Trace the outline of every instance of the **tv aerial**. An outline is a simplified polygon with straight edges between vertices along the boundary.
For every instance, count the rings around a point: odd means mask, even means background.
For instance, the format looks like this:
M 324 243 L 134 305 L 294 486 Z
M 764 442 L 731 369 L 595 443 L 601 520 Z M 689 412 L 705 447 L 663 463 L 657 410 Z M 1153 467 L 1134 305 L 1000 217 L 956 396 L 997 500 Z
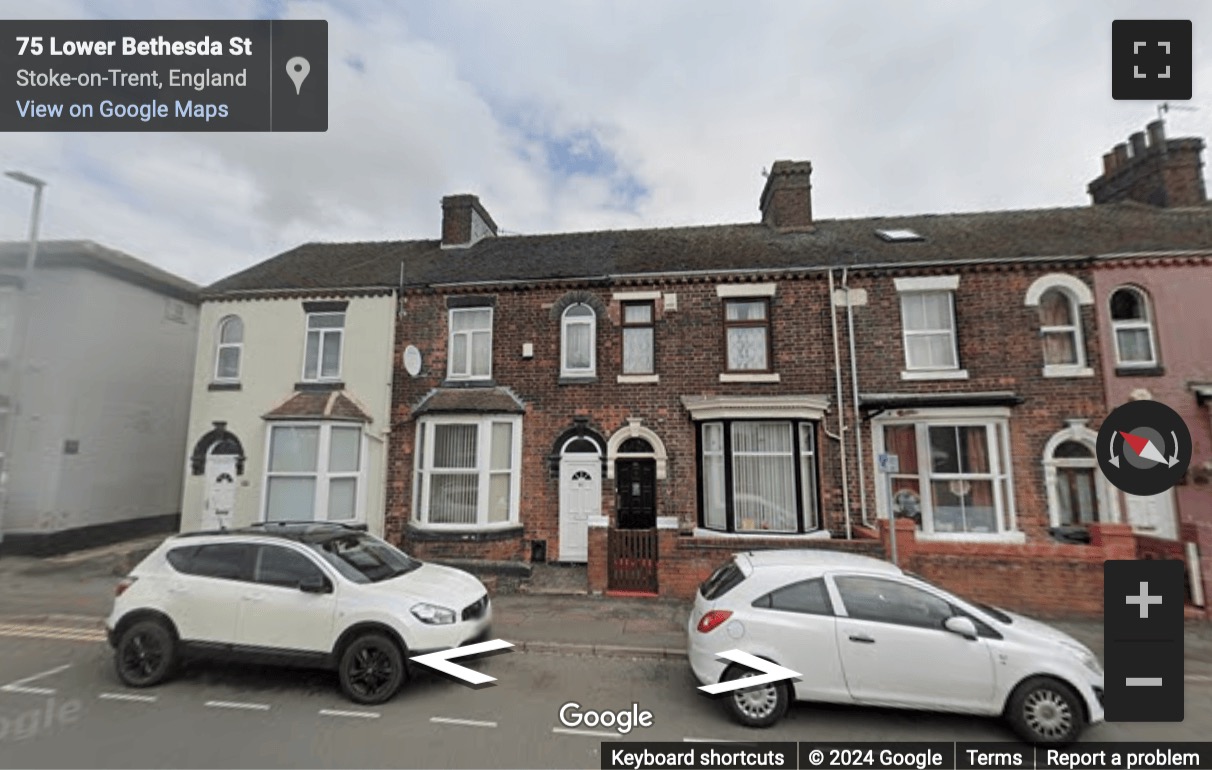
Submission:
M 1162 119 L 1166 113 L 1173 110 L 1189 112 L 1194 112 L 1200 109 L 1196 106 L 1177 104 L 1172 104 L 1168 102 L 1163 102 L 1157 106 L 1159 120 Z

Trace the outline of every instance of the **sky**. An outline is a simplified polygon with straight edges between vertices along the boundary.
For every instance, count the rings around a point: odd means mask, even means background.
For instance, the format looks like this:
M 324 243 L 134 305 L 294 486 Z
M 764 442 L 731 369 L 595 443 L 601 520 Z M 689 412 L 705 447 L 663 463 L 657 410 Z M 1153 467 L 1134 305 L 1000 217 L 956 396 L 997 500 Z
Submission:
M 510 0 L 396 0 L 233 2 L 0 0 L 0 18 L 327 19 L 330 46 L 329 129 L 324 133 L 13 133 L 0 139 L 0 164 L 47 180 L 42 237 L 93 239 L 204 285 L 305 242 L 439 238 L 442 195 L 476 193 L 503 233 L 524 233 L 757 222 L 763 170 L 779 158 L 812 161 L 813 213 L 816 219 L 1087 205 L 1086 184 L 1101 173 L 1101 155 L 1158 116 L 1157 103 L 1112 100 L 1110 82 L 1110 27 L 1114 19 L 1183 18 L 1194 21 L 1194 98 L 1166 116 L 1169 136 L 1212 136 L 1212 51 L 1212 3 L 1192 2 L 843 0 Z M 0 178 L 0 240 L 23 239 L 28 227 L 30 189 Z

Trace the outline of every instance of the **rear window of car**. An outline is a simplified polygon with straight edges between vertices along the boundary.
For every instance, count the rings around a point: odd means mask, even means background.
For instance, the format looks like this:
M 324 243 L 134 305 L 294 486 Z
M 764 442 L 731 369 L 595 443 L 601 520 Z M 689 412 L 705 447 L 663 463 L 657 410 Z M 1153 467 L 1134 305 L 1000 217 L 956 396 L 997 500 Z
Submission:
M 787 585 L 764 595 L 753 602 L 754 607 L 806 614 L 823 615 L 833 615 L 834 611 L 823 579 L 816 578 Z
M 194 555 L 198 549 L 198 546 L 187 546 L 171 549 L 166 555 L 166 559 L 171 566 L 177 571 L 183 573 L 190 573 L 192 561 Z
M 734 560 L 717 569 L 700 587 L 700 593 L 704 599 L 713 600 L 723 596 L 744 581 L 745 577 L 739 566 Z

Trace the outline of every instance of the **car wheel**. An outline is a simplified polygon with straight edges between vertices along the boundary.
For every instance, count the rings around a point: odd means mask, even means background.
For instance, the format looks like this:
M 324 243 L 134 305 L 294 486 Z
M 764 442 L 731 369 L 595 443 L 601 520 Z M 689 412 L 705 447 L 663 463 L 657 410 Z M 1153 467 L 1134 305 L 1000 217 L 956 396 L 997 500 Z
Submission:
M 790 698 L 786 683 L 779 682 L 765 684 L 750 688 L 732 691 L 724 696 L 724 701 L 729 712 L 735 721 L 749 727 L 769 727 L 781 719 L 788 709 Z M 727 681 L 757 676 L 759 672 L 737 667 L 731 667 L 725 673 L 722 680 Z
M 171 675 L 176 661 L 176 644 L 172 633 L 161 621 L 146 620 L 136 622 L 122 633 L 115 650 L 115 663 L 117 675 L 124 684 L 133 687 L 148 687 L 161 683 Z
M 1047 744 L 1066 744 L 1075 741 L 1085 726 L 1084 711 L 1078 695 L 1066 684 L 1054 679 L 1040 677 L 1029 680 L 1020 685 L 1012 697 L 1008 708 L 1007 717 L 1015 732 L 1027 742 Z
M 404 658 L 397 644 L 384 634 L 366 634 L 353 641 L 342 654 L 339 666 L 339 676 L 342 689 L 348 698 L 357 704 L 370 705 L 383 703 L 395 695 L 404 680 Z

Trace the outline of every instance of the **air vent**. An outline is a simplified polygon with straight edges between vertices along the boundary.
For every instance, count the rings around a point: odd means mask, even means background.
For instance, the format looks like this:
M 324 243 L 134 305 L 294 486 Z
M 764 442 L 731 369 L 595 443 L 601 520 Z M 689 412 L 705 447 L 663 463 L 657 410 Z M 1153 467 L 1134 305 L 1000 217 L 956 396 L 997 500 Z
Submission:
M 912 230 L 908 229 L 890 229 L 888 230 L 876 230 L 875 232 L 878 237 L 887 242 L 902 242 L 921 241 L 925 240 L 923 236 Z

